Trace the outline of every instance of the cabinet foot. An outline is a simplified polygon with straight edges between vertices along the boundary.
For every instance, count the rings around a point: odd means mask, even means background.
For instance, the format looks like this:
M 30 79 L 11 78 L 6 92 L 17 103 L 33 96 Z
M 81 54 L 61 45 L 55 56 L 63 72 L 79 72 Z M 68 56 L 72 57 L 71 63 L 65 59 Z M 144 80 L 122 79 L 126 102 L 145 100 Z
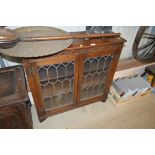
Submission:
M 39 119 L 40 123 L 46 120 L 48 118 L 46 117 L 39 117 Z

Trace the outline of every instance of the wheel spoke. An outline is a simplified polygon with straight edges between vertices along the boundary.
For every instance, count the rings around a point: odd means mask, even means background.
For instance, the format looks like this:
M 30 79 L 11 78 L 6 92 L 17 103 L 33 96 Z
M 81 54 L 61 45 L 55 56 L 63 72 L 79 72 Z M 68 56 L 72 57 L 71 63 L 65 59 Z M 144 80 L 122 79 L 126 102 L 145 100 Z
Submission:
M 138 50 L 141 50 L 146 48 L 154 43 L 155 41 L 153 40 L 154 41 L 150 41 L 147 43 L 138 48 Z
M 153 44 L 152 45 L 147 51 L 146 51 L 141 54 L 141 55 L 144 59 L 150 52 L 151 54 L 152 49 L 154 49 L 155 47 L 155 43 Z
M 155 34 L 148 33 L 144 33 L 144 35 L 151 36 L 155 37 Z
M 142 38 L 153 39 L 155 39 L 155 37 L 147 36 L 142 36 Z

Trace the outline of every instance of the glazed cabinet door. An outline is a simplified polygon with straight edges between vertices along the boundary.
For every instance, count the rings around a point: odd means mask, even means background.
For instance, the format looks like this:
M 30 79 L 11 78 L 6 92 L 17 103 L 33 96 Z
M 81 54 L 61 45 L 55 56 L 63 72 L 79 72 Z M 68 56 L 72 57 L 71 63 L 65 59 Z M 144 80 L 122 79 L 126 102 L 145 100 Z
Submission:
M 101 100 L 104 101 L 106 100 L 109 89 L 110 86 L 109 86 L 113 78 L 116 67 L 120 54 L 120 48 L 115 47 L 106 51 L 105 50 L 101 48 L 97 49 L 97 48 L 93 51 L 83 54 L 81 54 L 80 59 L 80 66 L 81 70 L 79 73 L 79 79 L 78 98 L 78 102 L 79 104 L 83 104 L 87 103 Z
M 76 99 L 75 99 L 77 91 L 77 80 L 78 74 L 77 67 L 78 67 L 76 55 L 58 55 L 60 56 L 47 57 L 49 58 L 42 59 L 38 59 L 34 62 L 29 64 L 33 65 L 31 66 L 27 66 L 28 70 L 33 68 L 33 72 L 29 76 L 29 80 L 30 86 L 37 109 L 39 115 L 41 116 L 50 115 L 61 112 L 66 108 L 69 108 L 70 106 L 74 106 Z

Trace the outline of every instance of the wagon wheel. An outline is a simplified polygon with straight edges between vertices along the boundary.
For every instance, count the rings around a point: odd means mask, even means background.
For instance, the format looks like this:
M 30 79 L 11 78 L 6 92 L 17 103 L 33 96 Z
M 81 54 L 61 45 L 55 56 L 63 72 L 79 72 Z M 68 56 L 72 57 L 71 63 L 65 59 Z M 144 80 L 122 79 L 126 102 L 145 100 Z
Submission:
M 151 33 L 150 32 L 153 27 L 145 26 L 141 26 L 135 38 L 135 40 L 133 46 L 133 54 L 134 58 L 138 60 L 138 61 L 145 62 L 150 62 L 155 61 L 155 34 Z

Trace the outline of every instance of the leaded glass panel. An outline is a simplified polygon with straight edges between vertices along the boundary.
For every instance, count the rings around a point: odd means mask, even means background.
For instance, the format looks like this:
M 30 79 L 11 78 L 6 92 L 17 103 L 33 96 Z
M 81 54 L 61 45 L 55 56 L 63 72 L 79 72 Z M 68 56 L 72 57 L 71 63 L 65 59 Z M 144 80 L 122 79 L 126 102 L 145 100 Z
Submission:
M 74 62 L 70 62 L 66 63 L 58 64 L 53 64 L 46 66 L 41 66 L 37 69 L 39 76 L 40 83 L 41 89 L 41 93 L 44 103 L 45 110 L 46 109 L 53 109 L 59 107 L 61 107 L 68 104 L 73 104 L 74 88 Z
M 88 58 L 84 60 L 84 67 L 81 84 L 80 97 L 81 100 L 85 100 L 90 98 L 102 95 L 104 93 L 104 89 L 107 76 L 110 66 L 112 60 L 112 56 L 110 54 L 109 56 L 105 56 L 93 58 Z

